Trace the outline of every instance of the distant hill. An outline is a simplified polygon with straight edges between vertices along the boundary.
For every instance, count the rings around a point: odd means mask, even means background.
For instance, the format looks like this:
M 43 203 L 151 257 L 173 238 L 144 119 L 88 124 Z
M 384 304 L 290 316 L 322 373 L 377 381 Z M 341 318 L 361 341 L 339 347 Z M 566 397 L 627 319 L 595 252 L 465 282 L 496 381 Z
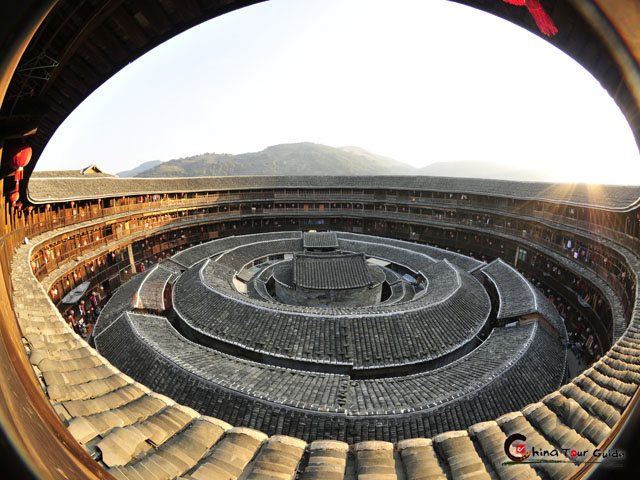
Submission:
M 130 170 L 122 171 L 115 175 L 121 178 L 126 178 L 135 177 L 141 173 L 162 163 L 162 161 L 158 160 L 150 161 L 145 162 L 134 168 Z
M 272 146 L 261 151 L 236 155 L 210 153 L 168 161 L 139 173 L 136 177 L 224 176 L 229 175 L 390 175 L 415 174 L 416 169 L 412 166 L 353 147 L 337 148 L 311 143 L 297 143 Z
M 477 178 L 486 178 L 502 180 L 530 181 L 539 182 L 556 182 L 561 181 L 555 177 L 552 172 L 544 170 L 522 169 L 514 168 L 507 165 L 496 162 L 480 161 L 456 161 L 454 162 L 436 162 L 416 170 L 417 175 Z
M 510 180 L 555 182 L 559 180 L 544 171 L 518 169 L 495 162 L 468 161 L 436 162 L 422 168 L 417 168 L 390 158 L 374 154 L 361 148 L 352 146 L 337 148 L 306 142 L 271 146 L 259 152 L 246 153 L 237 155 L 209 153 L 162 162 L 156 161 L 144 163 L 135 169 L 119 173 L 119 177 L 135 176 L 144 178 L 250 175 L 411 175 L 483 178 Z

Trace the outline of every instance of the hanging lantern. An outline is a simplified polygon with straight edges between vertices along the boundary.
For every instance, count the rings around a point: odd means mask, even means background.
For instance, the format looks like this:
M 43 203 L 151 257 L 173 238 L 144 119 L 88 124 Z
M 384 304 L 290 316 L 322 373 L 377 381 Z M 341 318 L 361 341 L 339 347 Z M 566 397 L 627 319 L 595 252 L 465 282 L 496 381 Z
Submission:
M 518 6 L 526 6 L 529 12 L 533 18 L 541 33 L 549 37 L 557 34 L 558 30 L 553 21 L 541 4 L 539 0 L 503 0 L 504 2 Z
M 19 191 L 17 188 L 10 194 L 9 199 L 9 200 L 12 206 L 15 206 L 16 202 L 18 201 L 20 197 Z
M 32 149 L 30 146 L 22 145 L 15 148 L 14 152 L 11 156 L 10 164 L 11 168 L 15 171 L 14 175 L 16 183 L 23 179 L 23 171 L 24 167 L 28 165 L 31 159 L 32 153 Z
M 11 167 L 15 170 L 20 167 L 26 167 L 30 161 L 32 154 L 32 148 L 28 146 L 23 145 L 15 149 L 13 154 L 11 158 Z
M 46 211 L 50 211 L 51 210 L 51 206 L 50 204 L 46 204 Z

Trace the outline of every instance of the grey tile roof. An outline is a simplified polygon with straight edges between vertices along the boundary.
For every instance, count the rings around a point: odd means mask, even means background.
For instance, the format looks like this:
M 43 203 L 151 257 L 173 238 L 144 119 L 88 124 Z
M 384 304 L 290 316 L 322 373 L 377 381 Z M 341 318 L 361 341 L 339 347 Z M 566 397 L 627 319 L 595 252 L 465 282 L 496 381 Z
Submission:
M 516 270 L 501 259 L 497 259 L 481 269 L 494 284 L 498 292 L 500 305 L 498 314 L 498 318 L 511 318 L 534 313 L 540 314 L 558 332 L 561 337 L 566 338 L 566 328 L 563 320 L 551 302 Z
M 227 266 L 236 271 L 240 271 L 244 265 L 256 259 L 270 255 L 297 252 L 302 252 L 302 242 L 300 238 L 286 239 L 266 239 L 253 243 L 248 243 L 254 239 L 245 239 L 246 243 L 225 252 L 216 258 L 216 262 Z
M 188 268 L 207 258 L 221 253 L 226 250 L 233 248 L 240 244 L 236 236 L 231 236 L 204 243 L 187 249 L 180 252 L 171 257 L 171 261 Z
M 278 265 L 272 270 L 274 282 L 279 284 L 291 289 L 295 289 L 295 285 L 293 273 L 293 260 L 288 260 Z
M 271 297 L 267 289 L 265 282 L 260 281 L 255 279 L 255 276 L 247 284 L 247 295 L 252 298 L 262 300 L 268 302 L 275 302 L 275 299 Z
M 344 375 L 313 373 L 260 364 L 230 356 L 190 342 L 178 334 L 163 317 L 123 313 L 110 328 L 95 339 L 97 347 L 116 366 L 145 385 L 201 412 L 241 425 L 255 426 L 254 422 L 277 405 L 289 420 L 283 424 L 261 427 L 269 433 L 296 434 L 306 439 L 313 438 L 311 431 L 299 430 L 308 421 L 323 423 L 329 421 L 341 425 L 331 436 L 346 441 L 355 433 L 360 440 L 393 439 L 390 432 L 403 430 L 409 425 L 417 426 L 419 435 L 432 436 L 447 430 L 459 430 L 525 406 L 557 388 L 564 373 L 563 346 L 535 322 L 521 327 L 496 329 L 485 342 L 468 355 L 441 368 L 407 376 L 362 380 L 350 379 Z
M 338 244 L 336 232 L 305 232 L 303 236 L 303 244 L 304 248 L 337 248 Z
M 468 274 L 442 261 L 442 271 L 448 272 L 453 290 L 436 289 L 420 298 L 410 308 L 403 304 L 356 309 L 333 310 L 288 306 L 242 296 L 226 285 L 217 263 L 211 261 L 185 272 L 174 285 L 174 308 L 183 321 L 183 326 L 204 341 L 208 338 L 232 344 L 249 351 L 300 361 L 352 365 L 356 368 L 396 365 L 430 360 L 457 349 L 471 340 L 486 322 L 490 309 L 489 298 L 480 283 Z
M 60 180 L 61 179 L 74 179 L 97 178 L 119 178 L 114 175 L 103 172 L 85 171 L 92 167 L 88 167 L 80 170 L 67 170 L 45 171 L 33 171 L 30 177 L 39 181 L 54 179 Z
M 102 309 L 95 327 L 94 335 L 96 335 L 110 326 L 112 322 L 124 312 L 129 311 L 133 308 L 134 299 L 143 281 L 151 270 L 136 275 L 113 292 L 111 297 Z
M 408 250 L 406 244 L 401 248 L 383 243 L 374 243 L 370 237 L 368 240 L 356 240 L 339 238 L 339 244 L 341 249 L 346 251 L 364 253 L 370 257 L 381 258 L 406 267 L 415 272 L 419 272 L 426 269 L 430 265 L 436 261 L 428 256 L 422 254 L 413 250 Z
M 273 303 L 277 301 L 268 293 L 266 282 L 274 275 L 275 269 L 287 265 L 290 269 L 291 260 L 281 260 L 276 262 L 272 263 L 265 267 L 256 274 L 252 278 L 247 285 L 247 294 L 252 298 Z M 291 277 L 290 273 L 287 277 Z
M 495 399 L 486 412 L 474 413 L 472 423 L 492 419 L 508 411 L 521 408 L 545 394 L 558 387 L 563 377 L 564 347 L 536 323 L 524 326 L 494 329 L 491 334 L 480 346 L 464 357 L 438 369 L 406 376 L 361 380 L 351 380 L 352 396 L 351 413 L 360 415 L 403 414 L 425 410 L 431 413 L 451 407 L 455 403 L 464 402 L 467 396 L 490 396 Z M 505 390 L 502 384 L 495 384 L 494 380 L 503 377 L 513 381 L 514 372 L 510 369 L 521 362 L 525 364 L 534 356 L 544 353 L 551 355 L 547 362 L 536 362 L 522 380 L 533 383 L 538 377 L 545 377 L 544 386 L 541 390 L 528 387 L 514 397 L 513 387 Z M 549 364 L 556 364 L 549 373 L 545 370 Z M 468 424 L 460 423 L 455 428 L 466 428 Z
M 284 240 L 301 240 L 303 233 L 299 231 L 282 231 L 278 232 L 274 232 L 258 233 L 243 235 L 241 237 L 244 243 L 255 243 L 267 241 Z
M 558 333 L 563 338 L 567 338 L 567 330 L 563 319 L 558 312 L 555 307 L 546 296 L 536 289 L 534 289 L 537 300 L 536 303 L 536 310 Z
M 423 258 L 422 262 L 429 259 L 434 260 L 447 260 L 467 271 L 471 271 L 483 265 L 484 262 L 457 253 L 426 245 L 383 237 L 377 237 L 368 235 L 346 232 L 336 232 L 341 246 L 347 245 L 346 241 L 355 242 L 371 243 L 382 246 L 385 245 L 400 248 L 405 250 L 409 248 L 414 252 L 419 253 Z M 408 254 L 408 258 L 417 258 Z M 389 249 L 385 249 L 384 252 L 389 252 Z M 398 264 L 403 262 L 398 259 Z M 397 255 L 392 258 L 398 258 Z
M 363 254 L 321 255 L 323 256 L 296 254 L 293 259 L 293 276 L 296 287 L 320 290 L 335 289 L 348 289 L 368 286 L 374 284 Z
M 391 305 L 402 302 L 411 300 L 413 297 L 415 292 L 412 286 L 409 285 L 401 280 L 398 274 L 387 268 L 381 267 L 382 271 L 384 272 L 386 281 L 390 287 L 391 293 L 387 299 L 380 303 L 380 305 Z
M 450 295 L 462 286 L 462 282 L 466 280 L 466 283 L 470 286 L 474 284 L 467 275 L 462 274 L 461 270 L 446 261 L 441 261 L 429 265 L 422 271 L 428 281 L 426 292 L 423 292 L 424 298 L 420 297 L 425 304 L 432 304 L 445 301 Z
M 464 178 L 407 176 L 246 176 L 142 179 L 126 178 L 85 178 L 31 178 L 28 185 L 28 198 L 35 203 L 131 195 L 173 193 L 260 188 L 320 188 L 324 187 L 367 188 L 381 188 L 438 191 L 453 193 L 477 194 L 526 199 L 544 199 L 566 203 L 621 208 L 628 207 L 640 198 L 640 186 L 620 186 L 604 185 L 596 187 L 584 184 L 557 184 Z
M 225 251 L 232 249 L 241 245 L 241 241 L 236 236 L 230 236 L 213 240 L 190 248 L 182 251 L 173 256 L 171 260 L 188 268 L 205 259 L 222 253 Z M 242 243 L 255 243 L 270 240 L 292 240 L 301 238 L 301 232 L 291 231 L 283 232 L 261 233 L 242 236 Z
M 136 308 L 160 311 L 165 311 L 164 296 L 165 288 L 175 274 L 160 267 L 160 265 L 156 265 L 147 275 L 141 284 L 138 291 L 137 297 Z
M 110 329 L 96 337 L 95 342 L 99 352 L 111 359 L 112 363 L 139 381 L 156 390 L 168 381 L 178 382 L 182 379 L 191 379 L 213 394 L 222 389 L 247 397 L 253 397 L 254 401 L 265 401 L 306 410 L 333 412 L 344 412 L 344 402 L 339 394 L 341 385 L 348 381 L 347 376 L 299 371 L 254 362 L 229 355 L 201 346 L 186 339 L 175 330 L 164 317 L 131 313 L 123 313 Z M 176 400 L 188 405 L 198 400 L 179 394 Z M 164 364 L 162 371 L 158 370 L 158 364 Z M 207 414 L 218 414 L 213 410 Z
M 426 293 L 407 297 L 407 302 L 389 302 L 375 307 L 320 309 L 279 304 L 259 294 L 252 298 L 238 293 L 230 282 L 235 272 L 233 267 L 213 261 L 185 272 L 174 284 L 174 307 L 183 320 L 185 327 L 205 339 L 232 344 L 249 351 L 305 362 L 314 361 L 331 364 L 345 364 L 357 369 L 363 369 L 430 361 L 456 350 L 470 341 L 486 322 L 491 307 L 488 297 L 478 280 L 448 262 L 434 262 L 428 258 L 425 268 L 427 278 L 431 277 Z M 106 327 L 118 313 L 131 309 L 131 302 L 138 287 L 116 291 L 109 306 L 115 313 L 103 312 L 104 319 L 99 322 L 97 332 Z M 213 244 L 228 246 L 228 239 L 220 239 L 183 252 L 209 254 L 218 250 Z M 301 242 L 298 240 L 270 240 L 266 242 Z M 198 255 L 191 255 L 189 262 L 200 262 Z M 318 344 L 314 338 L 324 338 L 325 344 Z M 147 273 L 135 277 L 138 283 Z M 274 237 L 267 235 L 259 238 L 270 239 Z M 456 328 L 451 328 L 451 321 L 455 321 Z
M 181 274 L 184 270 L 185 268 L 175 262 L 173 262 L 170 258 L 166 258 L 158 264 L 161 269 L 165 270 L 174 274 L 177 275 Z
M 499 298 L 499 309 L 497 318 L 511 318 L 535 312 L 537 311 L 536 305 L 537 299 L 532 285 L 518 272 L 512 267 L 500 259 L 497 259 L 481 269 L 481 270 L 492 282 L 496 288 Z
M 416 252 L 422 245 L 398 241 L 393 245 L 374 243 L 375 237 L 360 236 L 368 241 L 340 240 L 342 246 L 347 246 L 347 250 L 363 252 L 387 258 L 416 270 L 428 272 L 427 277 L 438 278 L 426 295 L 418 295 L 419 303 L 414 302 L 413 307 L 418 308 L 440 301 L 452 291 L 461 288 L 461 282 L 478 283 L 461 272 L 461 269 L 448 261 L 436 261 L 423 253 Z M 221 288 L 223 293 L 242 302 L 246 301 L 245 296 L 239 296 L 234 288 L 229 288 L 229 281 L 221 280 L 227 277 L 231 278 L 231 272 L 238 269 L 256 256 L 266 255 L 272 247 L 280 253 L 288 248 L 295 253 L 300 247 L 299 238 L 300 232 L 279 232 L 279 234 L 262 234 L 234 237 L 237 246 L 227 250 L 202 269 L 201 276 L 203 282 L 213 288 Z M 320 309 L 316 308 L 278 304 L 269 307 L 286 312 L 324 315 L 328 313 L 334 315 L 381 314 L 404 311 L 407 307 L 398 306 L 392 309 L 372 307 L 328 308 Z M 191 254 L 190 260 L 193 265 L 201 262 L 207 254 L 223 248 L 214 244 L 226 245 L 227 239 L 222 238 L 182 252 Z M 259 274 L 262 281 L 268 281 L 271 269 Z M 440 292 L 440 300 L 435 294 L 436 290 Z M 172 258 L 179 260 L 181 253 Z M 282 265 L 281 268 L 290 268 L 290 261 L 288 266 Z M 429 246 L 429 251 L 438 250 Z M 309 253 L 316 256 L 325 254 Z M 223 264 L 228 268 L 222 269 Z M 257 306 L 264 306 L 257 302 Z M 272 240 L 278 238 L 283 240 Z

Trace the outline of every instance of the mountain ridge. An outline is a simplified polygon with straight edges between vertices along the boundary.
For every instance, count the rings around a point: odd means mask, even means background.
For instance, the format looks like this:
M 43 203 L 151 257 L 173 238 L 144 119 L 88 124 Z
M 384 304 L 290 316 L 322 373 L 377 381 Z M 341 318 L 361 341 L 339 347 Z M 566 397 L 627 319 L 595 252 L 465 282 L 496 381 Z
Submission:
M 144 171 L 159 165 L 163 162 L 160 160 L 153 160 L 151 161 L 144 162 L 132 169 L 116 173 L 116 176 L 123 178 L 131 178 Z
M 360 175 L 405 175 L 438 176 L 551 182 L 555 180 L 546 172 L 514 168 L 497 162 L 460 161 L 448 162 L 436 162 L 420 168 L 383 156 L 372 153 L 360 147 L 348 146 L 338 148 L 309 142 L 272 145 L 260 151 L 234 155 L 228 154 L 207 153 L 165 161 L 155 161 L 145 162 L 133 169 L 118 173 L 117 176 L 124 178 L 130 177 L 143 178 L 216 176 L 251 175 L 285 175 L 289 176 L 306 175 L 337 175 L 341 176 Z

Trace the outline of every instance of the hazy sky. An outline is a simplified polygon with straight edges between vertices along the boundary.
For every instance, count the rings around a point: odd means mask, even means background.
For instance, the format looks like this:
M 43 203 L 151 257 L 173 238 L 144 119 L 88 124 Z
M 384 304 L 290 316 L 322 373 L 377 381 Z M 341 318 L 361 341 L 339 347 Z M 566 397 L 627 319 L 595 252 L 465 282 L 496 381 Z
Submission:
M 392 10 L 386 0 L 272 0 L 213 19 L 165 43 L 122 70 L 80 105 L 57 131 L 37 164 L 37 170 L 79 168 L 94 163 L 113 174 L 149 160 L 165 160 L 208 152 L 235 153 L 257 151 L 274 144 L 308 141 L 335 146 L 353 145 L 418 166 L 440 161 L 465 160 L 491 160 L 527 168 L 543 168 L 564 175 L 566 180 L 617 183 L 640 183 L 640 156 L 630 128 L 616 104 L 595 79 L 575 61 L 545 41 L 508 22 L 471 8 L 440 0 L 394 0 Z

